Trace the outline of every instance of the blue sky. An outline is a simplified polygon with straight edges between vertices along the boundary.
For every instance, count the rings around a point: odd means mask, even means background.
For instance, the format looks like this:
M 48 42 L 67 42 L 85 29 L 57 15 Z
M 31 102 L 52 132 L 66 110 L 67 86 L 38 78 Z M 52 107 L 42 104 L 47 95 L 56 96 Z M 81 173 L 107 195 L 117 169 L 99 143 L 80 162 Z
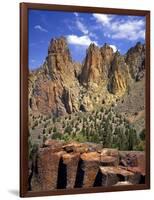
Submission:
M 114 51 L 119 50 L 121 54 L 125 54 L 129 48 L 135 45 L 139 41 L 143 43 L 145 42 L 145 17 L 138 16 L 114 15 L 105 14 L 87 13 L 65 12 L 52 11 L 34 10 L 29 10 L 29 68 L 32 69 L 38 68 L 44 61 L 47 55 L 48 46 L 51 38 L 55 37 L 66 36 L 73 60 L 78 62 L 82 62 L 85 56 L 86 50 L 90 43 L 94 43 L 99 46 L 103 46 L 104 43 L 110 44 Z

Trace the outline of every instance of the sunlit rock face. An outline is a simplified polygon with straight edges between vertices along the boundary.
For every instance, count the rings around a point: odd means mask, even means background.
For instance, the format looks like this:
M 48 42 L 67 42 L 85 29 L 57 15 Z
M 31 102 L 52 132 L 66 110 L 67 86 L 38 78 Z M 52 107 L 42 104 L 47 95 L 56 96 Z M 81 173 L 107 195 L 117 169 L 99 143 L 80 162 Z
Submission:
M 85 58 L 82 64 L 77 63 L 72 60 L 71 54 L 65 37 L 51 39 L 48 49 L 48 54 L 43 65 L 38 69 L 29 73 L 29 111 L 38 114 L 59 116 L 81 111 L 83 112 L 95 110 L 97 107 L 102 106 L 103 101 L 104 106 L 114 104 L 117 98 L 121 97 L 129 91 L 134 82 L 142 80 L 144 76 L 145 66 L 145 45 L 138 43 L 128 51 L 126 55 L 122 56 L 118 51 L 114 53 L 112 48 L 108 44 L 104 44 L 101 48 L 92 43 L 90 45 L 85 53 Z
M 47 190 L 81 188 L 87 188 L 91 187 L 100 186 L 106 187 L 116 185 L 129 185 L 142 183 L 145 176 L 145 152 L 130 151 L 132 152 L 124 151 L 118 151 L 117 149 L 103 148 L 98 145 L 94 144 L 92 149 L 92 144 L 87 144 L 75 142 L 65 143 L 55 140 L 47 140 L 44 145 L 38 151 L 38 155 L 34 164 L 36 168 L 32 168 L 32 177 L 30 180 L 30 187 L 32 191 L 45 191 Z

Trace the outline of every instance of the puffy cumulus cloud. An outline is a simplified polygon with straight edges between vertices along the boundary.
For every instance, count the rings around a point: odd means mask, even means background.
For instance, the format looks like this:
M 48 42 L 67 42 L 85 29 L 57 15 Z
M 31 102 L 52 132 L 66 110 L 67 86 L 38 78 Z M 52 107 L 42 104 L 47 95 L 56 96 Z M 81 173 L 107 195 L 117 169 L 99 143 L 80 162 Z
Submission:
M 79 36 L 75 35 L 70 35 L 66 36 L 66 37 L 69 44 L 74 44 L 82 46 L 88 46 L 92 43 L 93 43 L 97 45 L 98 45 L 96 41 L 92 41 L 88 35 Z
M 102 26 L 103 27 L 104 35 L 105 36 L 114 39 L 124 39 L 133 40 L 133 41 L 141 39 L 145 39 L 145 20 L 138 17 L 139 18 L 135 17 L 135 18 L 132 16 L 125 17 L 122 19 L 117 16 L 117 15 L 99 14 L 93 14 L 93 16 L 98 24 Z
M 114 45 L 109 45 L 113 50 L 114 54 L 117 50 L 117 47 Z
M 111 27 L 111 31 L 113 32 L 111 37 L 114 39 L 121 39 L 119 38 L 124 39 L 133 40 L 144 39 L 145 37 L 145 22 L 142 20 L 130 20 L 131 19 L 124 21 L 125 22 L 119 24 L 118 22 L 112 23 L 110 29 Z
M 35 25 L 34 28 L 35 29 L 36 29 L 42 32 L 48 32 L 48 30 L 39 25 Z

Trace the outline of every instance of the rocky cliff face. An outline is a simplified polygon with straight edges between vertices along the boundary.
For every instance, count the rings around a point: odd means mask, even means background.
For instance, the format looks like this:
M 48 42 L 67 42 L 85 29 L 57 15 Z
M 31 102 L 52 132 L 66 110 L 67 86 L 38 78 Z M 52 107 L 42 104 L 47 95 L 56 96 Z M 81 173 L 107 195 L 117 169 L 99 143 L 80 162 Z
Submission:
M 127 65 L 123 56 L 121 56 L 119 52 L 116 52 L 114 56 L 114 58 L 111 64 L 111 66 L 109 76 L 109 83 L 108 87 L 110 92 L 114 94 L 123 94 L 127 89 L 130 83 L 131 79 L 129 72 L 129 66 Z
M 47 61 L 47 65 L 49 72 L 50 75 L 52 79 L 63 79 L 61 80 L 65 81 L 67 80 L 63 80 L 64 76 L 69 74 L 71 78 L 72 76 L 73 78 L 73 73 L 74 73 L 72 65 L 72 58 L 71 58 L 69 50 L 67 44 L 66 39 L 62 37 L 63 38 L 57 39 L 52 39 L 49 46 L 48 51 Z
M 87 54 L 85 60 L 80 77 L 81 83 L 86 85 L 90 83 L 90 82 L 95 83 L 99 83 L 102 79 L 102 59 L 100 50 L 95 44 L 91 44 L 88 49 L 87 52 Z
M 82 84 L 87 85 L 92 84 L 94 83 L 99 84 L 103 82 L 107 82 L 108 74 L 112 60 L 113 60 L 113 49 L 109 46 L 106 44 L 102 47 L 100 48 L 95 45 L 96 44 L 91 44 L 88 49 L 87 52 L 84 64 L 81 72 L 80 79 Z
M 125 56 L 121 56 L 119 52 L 114 53 L 112 48 L 106 44 L 100 48 L 93 44 L 91 44 L 87 50 L 86 56 L 83 65 L 72 61 L 71 55 L 65 38 L 63 37 L 56 39 L 52 39 L 49 45 L 48 54 L 44 63 L 38 70 L 29 73 L 29 104 L 30 112 L 41 114 L 58 116 L 73 112 L 84 111 L 90 111 L 103 104 L 105 106 L 116 101 L 117 98 L 122 97 L 131 86 L 132 82 L 141 80 L 144 75 L 145 65 L 145 45 L 138 43 L 128 51 Z
M 75 104 L 75 100 L 72 99 L 73 96 L 78 96 L 78 82 L 75 76 L 75 66 L 72 60 L 67 44 L 66 39 L 62 37 L 63 38 L 57 39 L 52 39 L 48 49 L 48 55 L 44 64 L 37 73 L 31 72 L 30 76 L 33 81 L 33 84 L 30 84 L 30 92 L 31 108 L 33 111 L 40 112 L 47 115 L 49 114 L 53 114 L 57 116 L 62 115 L 66 113 L 71 113 L 72 111 L 77 109 Z
M 141 80 L 143 78 L 145 71 L 145 45 L 143 45 L 139 42 L 138 42 L 135 47 L 130 48 L 127 53 L 126 56 L 126 62 L 129 66 L 129 70 L 132 77 L 134 79 L 137 81 Z
M 103 187 L 121 185 L 144 184 L 145 174 L 145 153 L 141 152 L 131 151 L 132 152 L 124 151 L 119 151 L 116 149 L 109 149 L 103 148 L 99 145 L 94 144 L 76 143 L 78 142 L 66 143 L 66 144 L 56 140 L 50 140 L 45 142 L 44 146 L 38 150 L 36 161 L 31 167 L 31 178 L 29 181 L 29 186 L 30 190 L 35 191 L 42 191 L 58 189 L 62 189 L 85 188 L 102 186 Z

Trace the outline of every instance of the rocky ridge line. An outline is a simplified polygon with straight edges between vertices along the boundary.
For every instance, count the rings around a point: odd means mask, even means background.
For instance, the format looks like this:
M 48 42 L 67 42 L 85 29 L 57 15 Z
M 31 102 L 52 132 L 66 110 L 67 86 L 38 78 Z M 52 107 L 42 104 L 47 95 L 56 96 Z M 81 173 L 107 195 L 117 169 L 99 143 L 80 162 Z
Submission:
M 40 113 L 46 115 L 53 114 L 54 116 L 58 116 L 74 112 L 83 111 L 92 111 L 97 107 L 102 105 L 103 100 L 105 99 L 105 105 L 110 105 L 123 96 L 134 85 L 136 81 L 140 81 L 144 77 L 145 65 L 145 45 L 138 43 L 128 51 L 126 55 L 122 56 L 119 52 L 114 53 L 112 48 L 106 44 L 100 48 L 93 44 L 91 44 L 87 50 L 86 56 L 83 65 L 73 62 L 71 56 L 66 39 L 67 38 L 62 37 L 57 39 L 52 39 L 48 49 L 48 54 L 46 60 L 40 69 L 30 73 L 29 78 L 29 100 L 30 110 L 34 113 Z

